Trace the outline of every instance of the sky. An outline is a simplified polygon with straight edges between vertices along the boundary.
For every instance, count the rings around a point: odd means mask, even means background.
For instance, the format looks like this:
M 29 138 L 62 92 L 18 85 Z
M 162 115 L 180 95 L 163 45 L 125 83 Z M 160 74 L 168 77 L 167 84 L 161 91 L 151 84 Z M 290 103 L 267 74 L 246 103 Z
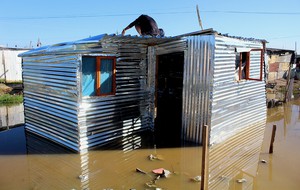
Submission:
M 202 24 L 204 29 L 212 28 L 220 33 L 227 34 L 231 36 L 235 36 L 260 39 L 264 39 L 268 41 L 267 47 L 293 50 L 297 47 L 297 52 L 300 53 L 300 26 L 299 22 L 300 16 L 300 0 L 294 0 L 277 1 L 271 0 L 253 0 L 249 1 L 235 0 L 155 0 L 148 1 L 138 0 L 53 0 L 49 1 L 33 0 L 1 0 L 0 23 L 0 46 L 27 48 L 31 47 L 35 48 L 39 39 L 43 46 L 64 42 L 73 41 L 105 33 L 110 34 L 120 34 L 125 27 L 142 14 L 147 14 L 155 19 L 159 27 L 164 29 L 166 36 L 174 36 L 201 30 L 199 24 L 196 9 L 198 4 Z M 138 35 L 134 27 L 126 32 L 126 34 L 134 35 Z

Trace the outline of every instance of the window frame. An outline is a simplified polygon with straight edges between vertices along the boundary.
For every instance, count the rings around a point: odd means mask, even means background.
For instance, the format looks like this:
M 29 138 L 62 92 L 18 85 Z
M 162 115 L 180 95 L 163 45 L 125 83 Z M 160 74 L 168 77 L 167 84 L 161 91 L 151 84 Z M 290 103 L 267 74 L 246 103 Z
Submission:
M 95 85 L 96 91 L 96 96 L 104 96 L 115 95 L 116 91 L 116 57 L 110 56 L 95 56 L 96 58 L 96 87 Z M 102 60 L 105 59 L 113 60 L 112 71 L 112 92 L 110 93 L 101 93 L 100 88 L 101 90 L 101 60 Z
M 249 51 L 239 52 L 240 54 L 239 70 L 238 74 L 239 80 L 237 81 L 248 80 L 261 81 L 263 80 L 262 76 L 263 72 L 263 64 L 264 60 L 263 53 L 263 49 L 252 49 Z M 260 61 L 260 74 L 259 78 L 250 78 L 250 70 L 251 66 L 250 57 L 250 53 L 253 51 L 259 51 L 261 52 Z M 246 54 L 246 64 L 244 70 L 245 68 L 245 78 L 242 78 L 242 63 L 243 57 L 242 57 L 245 52 Z
M 93 55 L 92 55 L 82 55 L 82 60 L 84 57 L 88 57 L 95 58 L 95 66 L 94 71 L 93 71 L 95 75 L 94 90 L 94 94 L 92 95 L 85 95 L 87 96 L 91 96 L 95 97 L 100 96 L 106 96 L 115 95 L 116 93 L 116 57 L 114 56 Z M 109 93 L 101 93 L 101 61 L 103 60 L 112 60 L 112 91 Z M 83 85 L 82 81 L 81 84 L 82 85 Z M 81 92 L 82 93 L 83 93 L 82 89 Z M 83 62 L 82 63 L 83 65 Z

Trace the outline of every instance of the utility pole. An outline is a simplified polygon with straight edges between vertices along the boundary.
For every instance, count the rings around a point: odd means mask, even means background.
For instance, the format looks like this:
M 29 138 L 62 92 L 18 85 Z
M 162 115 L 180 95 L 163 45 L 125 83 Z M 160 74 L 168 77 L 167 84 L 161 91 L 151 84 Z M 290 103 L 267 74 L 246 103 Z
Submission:
M 196 8 L 197 12 L 198 20 L 201 30 L 203 30 L 202 22 L 200 16 L 200 14 L 199 9 L 197 4 Z
M 40 42 L 40 38 L 38 38 L 37 47 L 41 47 L 42 45 L 41 40 Z
M 293 91 L 293 83 L 294 79 L 291 80 L 290 77 L 291 79 L 291 73 L 293 65 L 296 64 L 297 48 L 297 44 L 295 41 L 295 49 L 294 53 L 293 53 L 291 58 L 288 72 L 287 77 L 286 88 L 285 97 L 284 101 L 285 103 L 291 100 L 291 98 Z
M 4 73 L 4 78 L 5 84 L 7 79 L 6 72 L 7 72 L 6 69 L 5 57 L 4 50 L 2 50 L 2 61 Z

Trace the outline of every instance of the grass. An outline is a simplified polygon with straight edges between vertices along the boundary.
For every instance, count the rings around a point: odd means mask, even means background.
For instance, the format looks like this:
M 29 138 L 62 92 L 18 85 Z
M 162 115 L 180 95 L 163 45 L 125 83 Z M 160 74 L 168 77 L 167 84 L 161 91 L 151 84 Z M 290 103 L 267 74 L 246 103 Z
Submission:
M 0 79 L 0 83 L 7 84 L 22 84 L 22 81 L 7 81 L 4 79 Z
M 5 105 L 18 104 L 23 102 L 23 95 L 17 95 L 3 94 L 5 95 L 1 95 L 0 98 L 0 103 L 1 105 Z

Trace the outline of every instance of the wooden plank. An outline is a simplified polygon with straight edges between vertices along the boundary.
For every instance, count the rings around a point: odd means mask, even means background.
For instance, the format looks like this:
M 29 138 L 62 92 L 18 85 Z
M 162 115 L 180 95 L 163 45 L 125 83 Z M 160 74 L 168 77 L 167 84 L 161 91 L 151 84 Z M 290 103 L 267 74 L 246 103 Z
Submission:
M 201 179 L 201 190 L 206 190 L 208 187 L 208 154 L 208 144 L 209 134 L 208 127 L 206 124 L 203 128 L 203 141 L 202 158 L 202 162 Z
M 276 125 L 273 125 L 272 133 L 270 145 L 269 149 L 269 153 L 272 154 L 273 152 L 273 145 L 275 140 L 276 130 Z

